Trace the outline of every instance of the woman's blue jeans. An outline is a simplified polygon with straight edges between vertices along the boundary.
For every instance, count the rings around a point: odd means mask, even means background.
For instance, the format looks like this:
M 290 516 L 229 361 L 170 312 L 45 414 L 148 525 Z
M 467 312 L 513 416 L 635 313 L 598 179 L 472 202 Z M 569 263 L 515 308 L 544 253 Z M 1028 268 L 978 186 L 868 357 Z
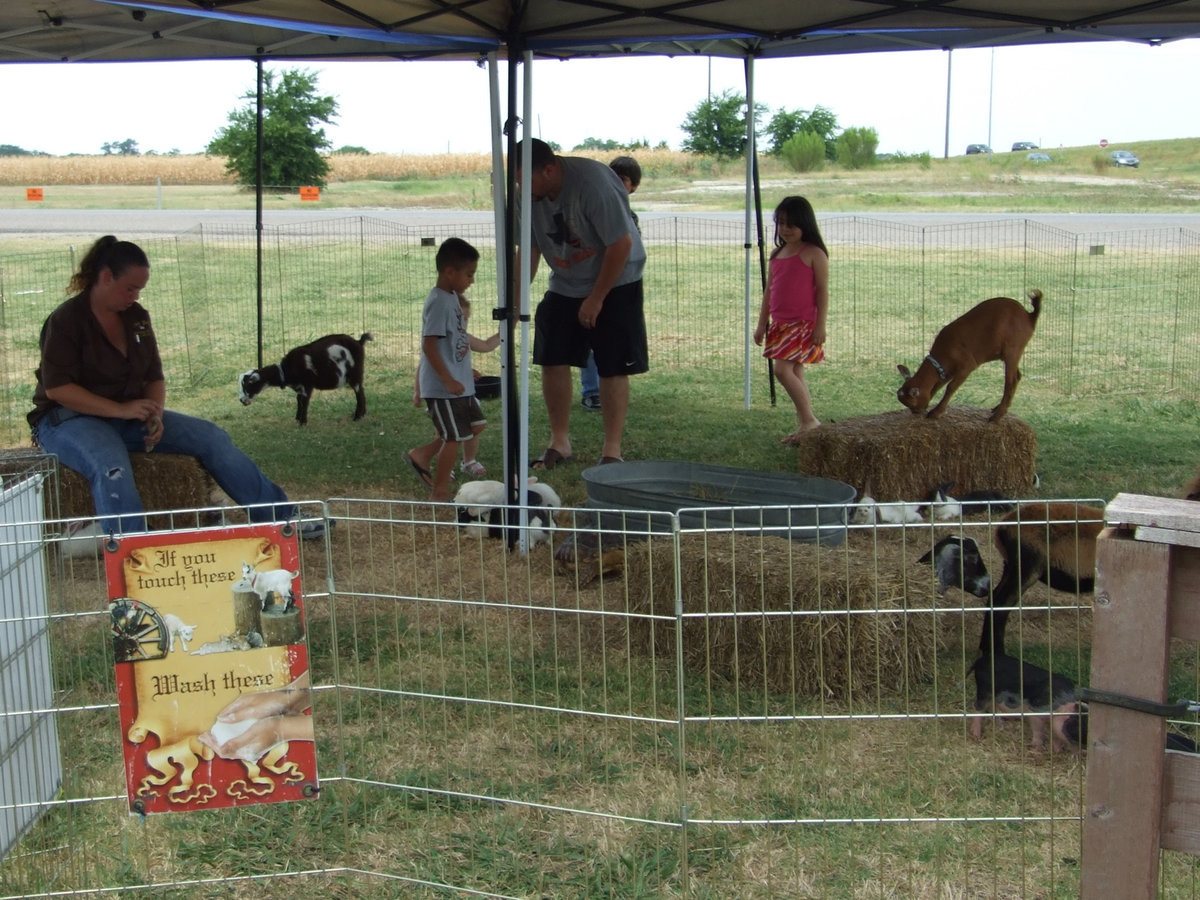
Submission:
M 61 464 L 78 472 L 88 481 L 104 533 L 146 531 L 143 503 L 133 480 L 129 451 L 144 451 L 145 427 L 142 421 L 74 415 L 57 422 L 56 410 L 38 420 L 33 437 L 43 450 L 56 456 Z M 284 520 L 296 512 L 282 488 L 269 480 L 249 457 L 237 448 L 224 430 L 209 421 L 168 410 L 163 415 L 164 430 L 155 452 L 193 456 L 238 505 L 272 504 L 249 509 L 249 518 L 256 522 Z

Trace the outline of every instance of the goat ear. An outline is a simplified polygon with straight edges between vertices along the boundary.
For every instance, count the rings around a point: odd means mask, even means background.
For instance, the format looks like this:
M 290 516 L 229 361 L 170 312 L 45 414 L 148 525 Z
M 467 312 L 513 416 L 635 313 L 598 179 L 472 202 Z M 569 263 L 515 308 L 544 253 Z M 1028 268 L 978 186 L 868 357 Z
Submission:
M 917 564 L 930 562 L 932 558 L 932 551 L 928 551 L 917 560 Z
M 903 377 L 907 379 L 912 377 L 910 371 L 906 366 L 902 364 L 898 364 L 897 368 L 899 372 Z

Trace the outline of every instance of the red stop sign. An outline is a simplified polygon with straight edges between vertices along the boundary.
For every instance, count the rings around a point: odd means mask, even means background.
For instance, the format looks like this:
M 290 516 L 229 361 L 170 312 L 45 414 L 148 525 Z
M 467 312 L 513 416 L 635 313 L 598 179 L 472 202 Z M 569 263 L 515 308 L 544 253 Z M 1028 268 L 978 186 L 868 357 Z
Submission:
M 1105 139 L 1101 139 L 1100 144 L 1100 148 L 1104 148 L 1108 146 L 1108 141 Z

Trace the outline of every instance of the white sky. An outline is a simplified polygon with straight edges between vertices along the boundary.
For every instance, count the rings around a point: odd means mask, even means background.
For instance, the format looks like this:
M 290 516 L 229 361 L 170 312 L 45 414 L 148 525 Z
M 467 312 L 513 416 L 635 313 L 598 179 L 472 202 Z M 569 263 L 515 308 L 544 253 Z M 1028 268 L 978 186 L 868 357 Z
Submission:
M 1052 147 L 1200 136 L 1200 107 L 1192 96 L 1200 80 L 1200 39 L 1159 46 L 1107 43 L 953 51 L 951 56 L 949 152 L 961 155 L 968 143 L 989 141 L 999 151 L 1022 139 Z M 0 65 L 0 143 L 56 154 L 99 153 L 102 143 L 134 139 L 140 150 L 201 152 L 255 82 L 252 62 Z M 679 146 L 685 136 L 678 126 L 709 90 L 745 92 L 744 65 L 738 60 L 687 57 L 539 62 L 534 65 L 533 133 L 568 149 L 589 137 Z M 319 73 L 318 92 L 336 97 L 341 111 L 328 133 L 335 147 L 354 144 L 379 153 L 485 152 L 490 148 L 487 72 L 473 64 L 452 62 L 388 63 L 341 62 L 302 65 Z M 758 61 L 755 66 L 755 98 L 771 112 L 825 106 L 834 112 L 841 127 L 866 126 L 878 130 L 881 151 L 943 153 L 946 141 L 947 53 L 941 50 Z

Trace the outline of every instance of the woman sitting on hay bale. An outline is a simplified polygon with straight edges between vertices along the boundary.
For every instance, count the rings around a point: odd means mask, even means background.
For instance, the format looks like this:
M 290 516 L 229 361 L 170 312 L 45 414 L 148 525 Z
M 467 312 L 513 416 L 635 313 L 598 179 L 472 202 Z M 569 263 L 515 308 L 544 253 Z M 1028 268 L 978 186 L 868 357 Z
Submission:
M 142 500 L 133 479 L 129 451 L 154 449 L 195 458 L 235 502 L 244 505 L 268 504 L 249 510 L 252 521 L 288 519 L 297 513 L 281 487 L 270 481 L 221 428 L 207 421 L 165 409 L 165 382 L 157 344 L 148 313 L 137 301 L 150 275 L 148 259 L 140 246 L 111 236 L 101 237 L 88 251 L 69 285 L 75 296 L 58 306 L 45 321 L 40 335 L 41 361 L 36 373 L 35 407 L 28 417 L 36 444 L 87 479 L 104 534 L 147 530 Z M 304 522 L 301 536 L 314 539 L 324 533 L 323 521 Z

